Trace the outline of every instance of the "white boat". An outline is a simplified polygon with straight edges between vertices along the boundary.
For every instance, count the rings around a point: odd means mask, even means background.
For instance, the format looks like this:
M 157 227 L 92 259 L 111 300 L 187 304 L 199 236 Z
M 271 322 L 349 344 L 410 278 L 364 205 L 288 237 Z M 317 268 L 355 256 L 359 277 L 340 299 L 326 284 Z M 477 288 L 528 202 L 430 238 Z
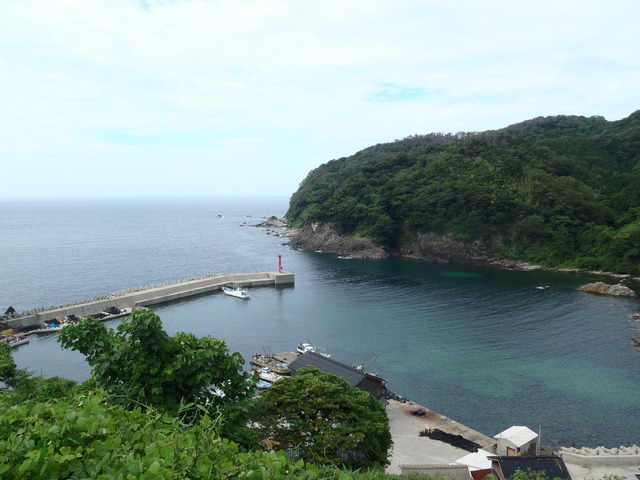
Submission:
M 303 354 L 309 352 L 319 353 L 319 354 L 329 358 L 331 355 L 326 353 L 324 348 L 318 347 L 307 341 L 302 341 L 304 342 L 299 343 L 296 349 L 299 354 Z
M 262 368 L 258 370 L 258 374 L 260 379 L 270 383 L 274 383 L 276 381 L 282 378 L 283 376 L 272 371 L 268 368 Z
M 249 299 L 250 297 L 247 288 L 243 287 L 231 287 L 223 286 L 222 289 L 225 294 L 238 298 L 245 299 Z
M 296 349 L 298 353 L 303 354 L 307 352 L 316 352 L 316 347 L 312 344 L 309 342 L 303 342 L 299 343 Z

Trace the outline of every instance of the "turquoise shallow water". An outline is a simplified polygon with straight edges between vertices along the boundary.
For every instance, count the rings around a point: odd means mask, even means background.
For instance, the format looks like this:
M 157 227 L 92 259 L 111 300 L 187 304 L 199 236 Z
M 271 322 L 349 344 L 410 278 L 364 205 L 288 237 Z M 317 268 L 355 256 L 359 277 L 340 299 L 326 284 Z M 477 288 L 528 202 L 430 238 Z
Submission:
M 576 291 L 578 286 L 593 279 L 573 275 L 508 271 L 490 268 L 432 264 L 403 258 L 372 261 L 340 258 L 319 253 L 294 251 L 283 245 L 284 240 L 246 225 L 258 223 L 256 216 L 283 215 L 287 199 L 202 199 L 38 204 L 0 204 L 0 219 L 7 228 L 0 232 L 3 277 L 0 281 L 0 301 L 19 310 L 42 305 L 56 305 L 133 286 L 151 284 L 212 272 L 242 272 L 276 270 L 278 253 L 283 255 L 284 268 L 297 274 L 294 287 L 252 289 L 249 302 L 215 294 L 161 306 L 156 309 L 169 332 L 184 331 L 225 338 L 229 347 L 247 357 L 266 348 L 274 351 L 291 350 L 305 338 L 325 347 L 337 360 L 354 364 L 370 363 L 370 369 L 389 380 L 389 389 L 491 436 L 513 425 L 526 425 L 537 431 L 540 425 L 544 443 L 617 446 L 639 443 L 640 353 L 630 343 L 640 328 L 630 315 L 640 310 L 638 300 L 595 296 Z M 60 350 L 53 336 L 33 338 L 30 344 L 13 350 L 17 363 L 38 373 L 84 379 L 89 373 L 81 354 Z M 548 291 L 534 288 L 542 284 L 552 286 Z

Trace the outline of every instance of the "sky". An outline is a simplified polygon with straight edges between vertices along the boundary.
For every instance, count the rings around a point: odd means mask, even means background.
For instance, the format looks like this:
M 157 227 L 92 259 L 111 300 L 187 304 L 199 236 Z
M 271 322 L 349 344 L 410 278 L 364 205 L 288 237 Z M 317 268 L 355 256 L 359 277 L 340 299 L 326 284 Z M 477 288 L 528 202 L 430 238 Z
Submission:
M 418 134 L 493 130 L 539 116 L 562 115 L 602 116 L 611 121 L 622 119 L 640 108 L 640 1 L 632 0 L 199 0 L 1 0 L 0 7 L 0 163 L 2 182 L 0 199 L 168 196 L 291 196 L 311 170 L 333 159 L 347 157 L 369 146 Z

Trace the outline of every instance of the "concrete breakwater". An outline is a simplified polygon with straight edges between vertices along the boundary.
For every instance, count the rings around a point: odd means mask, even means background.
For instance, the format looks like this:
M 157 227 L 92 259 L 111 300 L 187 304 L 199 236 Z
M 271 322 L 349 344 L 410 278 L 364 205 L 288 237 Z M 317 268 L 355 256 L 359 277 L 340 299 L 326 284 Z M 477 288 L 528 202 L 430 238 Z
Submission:
M 63 306 L 38 309 L 21 314 L 3 318 L 3 322 L 10 328 L 18 330 L 35 325 L 41 325 L 46 321 L 71 315 L 84 316 L 94 315 L 111 307 L 116 307 L 120 309 L 140 307 L 147 307 L 166 302 L 178 300 L 219 290 L 222 286 L 233 285 L 252 287 L 256 286 L 283 285 L 293 284 L 295 280 L 294 274 L 289 272 L 257 272 L 241 274 L 209 274 L 160 285 L 136 288 L 108 294 L 104 296 Z

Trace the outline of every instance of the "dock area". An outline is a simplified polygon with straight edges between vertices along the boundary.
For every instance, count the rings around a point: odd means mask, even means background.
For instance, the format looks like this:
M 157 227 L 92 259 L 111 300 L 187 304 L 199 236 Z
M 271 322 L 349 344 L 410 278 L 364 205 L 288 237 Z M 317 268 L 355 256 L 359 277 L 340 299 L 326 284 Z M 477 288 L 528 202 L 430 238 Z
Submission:
M 60 319 L 72 315 L 81 317 L 93 315 L 113 307 L 120 309 L 131 309 L 137 307 L 148 307 L 167 302 L 179 300 L 220 290 L 224 286 L 232 285 L 248 287 L 293 285 L 295 281 L 295 275 L 289 272 L 281 271 L 273 272 L 260 272 L 240 274 L 210 274 L 165 284 L 140 288 L 106 295 L 97 299 L 82 301 L 69 305 L 36 310 L 23 315 L 15 315 L 1 319 L 8 328 L 18 330 L 34 326 L 56 318 Z

